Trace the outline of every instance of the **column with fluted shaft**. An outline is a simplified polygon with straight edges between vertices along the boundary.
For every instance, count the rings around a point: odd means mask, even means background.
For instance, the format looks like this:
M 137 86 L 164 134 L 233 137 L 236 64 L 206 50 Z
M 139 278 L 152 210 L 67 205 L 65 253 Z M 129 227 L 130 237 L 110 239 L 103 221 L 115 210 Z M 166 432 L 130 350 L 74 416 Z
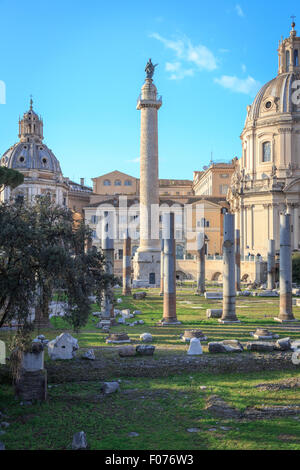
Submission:
M 218 321 L 221 323 L 237 323 L 239 321 L 236 315 L 236 302 L 235 279 L 235 242 L 234 244 L 235 233 L 234 214 L 224 214 L 224 230 L 223 253 L 223 309 L 222 318 Z
M 157 95 L 157 90 L 152 79 L 147 76 L 138 99 L 137 108 L 141 113 L 140 156 L 140 244 L 134 259 L 134 287 L 159 287 L 160 283 L 160 251 L 159 228 L 159 190 L 158 167 L 158 111 L 162 104 L 162 100 Z
M 131 239 L 129 236 L 128 231 L 124 234 L 123 251 L 123 285 L 122 294 L 126 296 L 131 294 Z
M 279 316 L 275 320 L 282 323 L 289 322 L 295 322 L 296 320 L 293 314 L 292 307 L 292 258 L 291 235 L 291 214 L 280 214 L 280 307 Z
M 176 313 L 176 251 L 175 247 L 174 224 L 175 226 L 174 217 L 174 213 L 167 213 L 163 215 L 163 227 L 164 249 L 164 285 L 163 308 L 163 318 L 161 322 L 162 325 L 174 325 L 179 324 Z

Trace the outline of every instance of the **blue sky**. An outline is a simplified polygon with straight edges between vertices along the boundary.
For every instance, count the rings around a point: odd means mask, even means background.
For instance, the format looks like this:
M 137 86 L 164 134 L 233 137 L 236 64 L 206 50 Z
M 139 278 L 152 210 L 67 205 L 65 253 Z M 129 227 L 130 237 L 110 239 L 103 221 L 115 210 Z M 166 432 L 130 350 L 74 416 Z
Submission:
M 240 136 L 246 116 L 246 106 L 251 103 L 260 86 L 277 74 L 277 46 L 282 34 L 285 38 L 290 32 L 291 15 L 299 13 L 294 1 L 245 1 L 159 0 L 144 1 L 60 0 L 26 1 L 0 0 L 0 79 L 6 83 L 6 104 L 0 104 L 0 155 L 17 141 L 18 117 L 29 108 L 29 95 L 33 95 L 35 110 L 43 116 L 45 141 L 60 161 L 64 175 L 78 181 L 80 177 L 91 178 L 116 169 L 137 176 L 139 175 L 139 113 L 136 109 L 136 100 L 144 80 L 144 67 L 149 57 L 157 64 L 155 83 L 163 99 L 163 105 L 159 112 L 159 153 L 161 178 L 192 178 L 193 170 L 201 170 L 209 161 L 212 151 L 214 160 L 228 160 L 241 153 Z

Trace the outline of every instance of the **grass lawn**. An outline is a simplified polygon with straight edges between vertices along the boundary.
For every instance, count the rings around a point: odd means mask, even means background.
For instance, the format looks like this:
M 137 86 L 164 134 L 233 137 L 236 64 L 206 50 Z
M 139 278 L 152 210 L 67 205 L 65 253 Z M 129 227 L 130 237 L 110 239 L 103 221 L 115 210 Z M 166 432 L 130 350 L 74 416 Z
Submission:
M 126 331 L 134 343 L 138 343 L 140 334 L 148 332 L 154 336 L 153 344 L 156 346 L 158 354 L 186 353 L 187 346 L 180 341 L 179 335 L 183 333 L 185 329 L 199 328 L 205 333 L 209 341 L 216 341 L 226 339 L 238 339 L 245 342 L 253 339 L 249 334 L 260 326 L 266 327 L 283 337 L 300 338 L 300 324 L 282 326 L 272 319 L 279 314 L 279 298 L 237 297 L 237 315 L 242 324 L 236 325 L 220 325 L 216 319 L 206 319 L 206 309 L 222 309 L 222 301 L 213 301 L 194 295 L 194 290 L 187 288 L 178 288 L 177 293 L 177 316 L 182 325 L 167 327 L 158 327 L 157 322 L 162 318 L 163 308 L 163 301 L 158 289 L 149 289 L 146 299 L 138 302 L 131 297 L 123 297 L 120 289 L 116 289 L 116 298 L 122 298 L 123 302 L 115 307 L 121 309 L 141 310 L 142 314 L 128 321 L 131 322 L 141 318 L 146 324 L 133 326 L 119 325 L 112 328 L 112 332 Z M 60 317 L 51 318 L 52 329 L 36 331 L 36 333 L 44 334 L 48 339 L 52 339 L 62 332 L 68 330 L 74 337 L 78 338 L 80 348 L 87 348 L 91 347 L 111 348 L 105 342 L 107 335 L 95 327 L 98 320 L 91 316 L 87 324 L 79 334 L 74 333 L 66 321 Z M 0 331 L 0 339 L 7 341 L 12 333 Z M 300 307 L 294 307 L 294 316 L 300 320 Z M 99 306 L 93 304 L 93 311 L 100 311 Z
M 122 379 L 119 392 L 106 396 L 101 396 L 99 382 L 56 385 L 49 389 L 49 402 L 30 406 L 21 406 L 15 401 L 11 387 L 7 385 L 1 387 L 0 395 L 1 409 L 8 413 L 10 425 L 2 437 L 7 449 L 66 449 L 71 444 L 73 433 L 82 430 L 86 432 L 90 449 L 182 450 L 205 449 L 278 449 L 295 450 L 300 448 L 300 421 L 295 417 L 267 420 L 250 421 L 228 420 L 216 418 L 204 409 L 206 397 L 215 393 L 237 408 L 244 409 L 249 406 L 266 404 L 275 405 L 300 404 L 299 389 L 270 392 L 263 392 L 253 387 L 258 384 L 277 381 L 291 377 L 291 373 L 283 372 L 275 373 L 266 372 L 241 375 L 232 374 L 214 376 L 200 373 L 191 375 L 173 376 L 163 379 L 130 378 Z M 188 433 L 188 428 L 198 428 L 200 432 Z M 129 432 L 139 433 L 137 437 L 128 437 Z M 207 390 L 201 390 L 199 386 L 206 386 Z
M 216 418 L 205 409 L 206 399 L 214 394 L 222 398 L 228 403 L 241 410 L 257 405 L 300 405 L 300 388 L 264 392 L 254 386 L 261 383 L 272 383 L 295 377 L 295 371 L 263 371 L 244 374 L 212 374 L 200 372 L 171 375 L 163 378 L 113 377 L 121 380 L 119 393 L 103 396 L 100 392 L 100 381 L 68 383 L 49 383 L 49 399 L 46 403 L 23 406 L 14 398 L 12 386 L 0 383 L 0 411 L 4 412 L 10 425 L 0 437 L 7 449 L 67 449 L 74 433 L 81 430 L 85 431 L 91 449 L 183 450 L 204 449 L 283 449 L 292 450 L 300 448 L 300 417 L 279 418 L 251 421 Z M 248 334 L 259 326 L 267 327 L 282 337 L 300 338 L 300 326 L 295 325 L 283 326 L 273 321 L 279 310 L 279 299 L 254 297 L 237 299 L 237 314 L 242 323 L 238 325 L 221 325 L 215 320 L 207 320 L 206 308 L 222 308 L 222 303 L 217 301 L 207 301 L 202 297 L 195 296 L 192 288 L 186 287 L 177 290 L 177 315 L 182 324 L 174 327 L 160 327 L 155 325 L 162 317 L 162 300 L 157 289 L 149 289 L 145 301 L 136 301 L 129 297 L 122 297 L 120 288 L 116 290 L 116 296 L 124 300 L 115 308 L 141 310 L 142 314 L 135 318 L 143 319 L 145 324 L 132 327 L 122 325 L 111 328 L 112 332 L 127 331 L 134 344 L 138 344 L 140 333 L 149 332 L 154 336 L 153 343 L 156 347 L 154 358 L 158 360 L 167 355 L 185 355 L 188 347 L 178 337 L 185 329 L 200 328 L 208 337 L 209 341 L 228 339 L 238 339 L 244 342 L 253 340 Z M 43 333 L 49 340 L 66 330 L 78 338 L 80 348 L 95 348 L 96 353 L 114 357 L 117 361 L 116 346 L 107 345 L 104 339 L 108 336 L 95 327 L 96 320 L 91 316 L 88 323 L 78 334 L 74 334 L 63 318 L 51 318 L 52 328 L 35 333 Z M 1 331 L 0 338 L 6 342 L 13 333 Z M 300 307 L 294 307 L 294 315 L 300 319 Z M 198 432 L 188 433 L 187 428 L 198 428 Z M 139 433 L 137 437 L 128 437 L 129 432 Z M 93 304 L 93 310 L 98 311 L 99 307 Z M 49 360 L 46 352 L 46 367 Z M 58 360 L 55 367 L 61 367 Z M 204 353 L 208 353 L 205 344 Z

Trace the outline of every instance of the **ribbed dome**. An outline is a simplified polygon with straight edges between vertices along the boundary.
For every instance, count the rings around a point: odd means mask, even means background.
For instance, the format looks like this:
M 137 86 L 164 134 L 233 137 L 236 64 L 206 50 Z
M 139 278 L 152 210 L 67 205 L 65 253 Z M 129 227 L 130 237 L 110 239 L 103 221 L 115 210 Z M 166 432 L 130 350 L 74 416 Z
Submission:
M 61 170 L 59 162 L 50 149 L 45 144 L 31 141 L 32 142 L 20 142 L 11 147 L 9 150 L 5 152 L 1 159 L 1 165 L 14 169 L 21 170 L 31 170 L 29 169 L 43 170 L 61 174 Z
M 300 107 L 293 103 L 292 96 L 295 91 L 292 87 L 292 85 L 295 80 L 299 80 L 299 73 L 289 72 L 291 73 L 284 73 L 279 75 L 275 78 L 264 85 L 258 93 L 251 107 L 251 108 L 247 118 L 253 120 L 262 117 L 267 117 L 270 115 L 281 113 L 290 113 L 295 112 L 300 113 Z
M 60 175 L 62 174 L 60 165 L 54 154 L 52 152 L 43 142 L 43 121 L 33 109 L 33 102 L 31 98 L 30 103 L 30 109 L 24 113 L 22 120 L 19 120 L 19 133 L 20 141 L 5 152 L 0 161 L 1 165 L 21 171 L 24 170 L 36 170 L 49 172 L 49 171 Z

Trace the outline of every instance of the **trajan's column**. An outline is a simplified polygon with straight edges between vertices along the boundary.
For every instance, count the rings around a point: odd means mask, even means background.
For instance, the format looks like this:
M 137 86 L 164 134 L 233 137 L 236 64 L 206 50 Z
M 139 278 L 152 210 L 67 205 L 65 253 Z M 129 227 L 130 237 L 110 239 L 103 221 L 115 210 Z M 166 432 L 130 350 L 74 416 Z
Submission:
M 134 280 L 133 285 L 136 287 L 143 287 L 154 286 L 159 287 L 160 283 L 160 251 L 159 228 L 159 191 L 158 168 L 158 134 L 157 113 L 162 104 L 162 100 L 157 95 L 157 89 L 152 80 L 156 66 L 149 60 L 145 69 L 146 75 L 146 79 L 144 84 L 141 89 L 141 93 L 138 100 L 137 109 L 141 111 L 141 129 L 140 152 L 140 245 L 135 255 L 133 263 L 134 273 Z

